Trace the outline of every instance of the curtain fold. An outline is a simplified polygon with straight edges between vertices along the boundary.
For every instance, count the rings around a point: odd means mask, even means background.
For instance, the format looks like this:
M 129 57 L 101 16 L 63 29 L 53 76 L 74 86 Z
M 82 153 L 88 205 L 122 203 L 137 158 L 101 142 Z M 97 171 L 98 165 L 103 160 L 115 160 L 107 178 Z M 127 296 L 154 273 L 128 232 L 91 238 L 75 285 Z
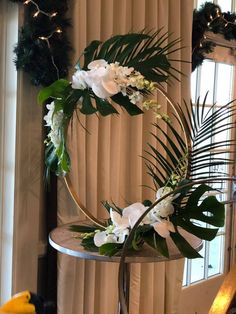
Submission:
M 147 142 L 156 144 L 151 136 L 150 131 L 156 132 L 151 125 L 155 120 L 153 113 L 149 111 L 142 116 L 131 117 L 121 111 L 119 116 L 99 117 L 95 115 L 85 117 L 81 115 L 73 120 L 68 136 L 69 145 L 71 149 L 72 167 L 71 177 L 82 201 L 89 210 L 96 216 L 104 219 L 108 215 L 101 205 L 102 200 L 112 200 L 121 207 L 133 202 L 141 201 L 148 198 L 154 200 L 155 194 L 152 190 L 143 188 L 143 184 L 152 185 L 150 177 L 146 173 L 146 168 L 141 157 L 147 148 Z M 181 46 L 186 47 L 170 56 L 173 59 L 189 61 L 191 56 L 191 45 L 192 1 L 182 0 L 77 0 L 72 4 L 71 11 L 73 22 L 71 39 L 75 48 L 74 64 L 83 50 L 91 40 L 98 39 L 104 40 L 114 34 L 126 33 L 130 31 L 139 31 L 145 28 L 149 30 L 163 27 L 163 32 L 173 32 L 171 39 L 181 37 Z M 77 313 L 92 314 L 114 314 L 118 312 L 117 299 L 117 278 L 118 264 L 80 260 L 73 257 L 60 255 L 58 266 L 58 314 L 73 314 Z M 176 313 L 178 298 L 182 283 L 183 259 L 182 260 L 158 263 L 135 264 L 131 266 L 130 303 L 130 314 L 153 314 L 172 314 Z M 85 218 L 78 212 L 62 182 L 59 183 L 59 205 L 58 220 L 61 224 Z M 190 73 L 190 64 L 176 62 L 177 68 L 184 73 L 186 77 L 176 74 L 182 82 L 173 82 L 166 90 L 175 101 L 181 102 L 182 97 L 189 99 Z M 158 100 L 162 106 L 162 110 L 169 110 L 164 97 L 158 95 Z

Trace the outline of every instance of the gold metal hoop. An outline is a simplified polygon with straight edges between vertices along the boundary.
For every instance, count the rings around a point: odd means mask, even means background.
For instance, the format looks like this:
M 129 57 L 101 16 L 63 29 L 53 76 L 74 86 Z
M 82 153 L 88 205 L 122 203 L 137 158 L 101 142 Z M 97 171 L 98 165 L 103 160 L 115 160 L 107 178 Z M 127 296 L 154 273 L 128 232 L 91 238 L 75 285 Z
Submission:
M 95 224 L 99 226 L 100 227 L 105 228 L 104 224 L 94 216 L 91 214 L 89 210 L 87 210 L 80 200 L 74 188 L 68 175 L 64 178 L 64 180 L 65 184 L 72 198 L 80 211 L 91 221 Z
M 91 213 L 82 203 L 77 193 L 74 188 L 72 183 L 69 177 L 69 175 L 67 175 L 64 179 L 65 184 L 71 196 L 79 210 L 92 222 L 98 226 L 104 228 L 105 228 L 105 226 L 103 222 L 99 220 L 93 215 Z M 171 106 L 178 117 L 181 126 L 184 134 L 184 139 L 188 152 L 191 148 L 191 142 L 189 136 L 187 136 L 187 131 L 186 133 L 187 126 L 185 125 L 185 121 L 182 117 L 182 113 L 179 108 L 177 104 L 173 101 L 165 91 L 165 90 L 159 87 L 156 89 L 165 97 L 167 101 Z M 188 166 L 187 164 L 187 168 L 188 170 Z M 187 176 L 187 171 L 186 174 Z

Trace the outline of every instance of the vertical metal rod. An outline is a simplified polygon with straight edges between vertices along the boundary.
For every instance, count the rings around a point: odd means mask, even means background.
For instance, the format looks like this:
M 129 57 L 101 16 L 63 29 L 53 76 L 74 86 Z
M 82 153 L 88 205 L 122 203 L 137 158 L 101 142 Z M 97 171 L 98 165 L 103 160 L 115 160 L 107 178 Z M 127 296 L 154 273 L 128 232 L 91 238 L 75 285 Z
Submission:
M 128 313 L 129 311 L 129 305 L 130 287 L 130 265 L 129 263 L 125 263 L 124 265 L 123 276 L 123 290 L 125 298 L 125 300 Z M 119 303 L 118 313 L 120 314 L 124 314 L 120 305 Z

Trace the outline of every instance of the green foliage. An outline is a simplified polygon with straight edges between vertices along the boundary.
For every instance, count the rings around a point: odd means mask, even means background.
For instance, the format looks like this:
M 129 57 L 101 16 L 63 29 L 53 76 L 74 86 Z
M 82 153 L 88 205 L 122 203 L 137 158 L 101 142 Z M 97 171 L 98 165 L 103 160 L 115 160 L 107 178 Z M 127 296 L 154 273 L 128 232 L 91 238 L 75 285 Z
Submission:
M 43 105 L 49 98 L 56 99 L 60 99 L 67 96 L 68 92 L 67 88 L 68 88 L 70 84 L 67 80 L 63 79 L 61 79 L 54 82 L 54 83 L 49 86 L 42 89 L 39 91 L 37 99 L 39 104 Z
M 153 228 L 148 232 L 144 233 L 143 238 L 145 242 L 153 248 L 157 250 L 160 254 L 168 258 L 169 258 L 169 253 L 167 244 L 166 239 L 162 237 L 157 233 L 155 232 Z
M 165 132 L 161 126 L 157 124 L 153 124 L 157 130 L 157 134 L 151 133 L 166 154 L 161 154 L 155 147 L 149 144 L 150 150 L 146 151 L 148 156 L 144 157 L 148 169 L 148 173 L 152 176 L 154 182 L 155 188 L 167 185 L 174 187 L 180 182 L 186 178 L 191 179 L 204 179 L 222 176 L 226 174 L 220 170 L 218 166 L 225 166 L 235 163 L 232 158 L 218 156 L 229 151 L 234 151 L 236 142 L 233 140 L 217 140 L 216 135 L 219 135 L 226 131 L 230 131 L 235 128 L 234 120 L 236 115 L 236 107 L 234 102 L 230 102 L 225 105 L 220 107 L 212 106 L 206 106 L 207 94 L 201 105 L 199 98 L 194 106 L 191 102 L 189 106 L 185 101 L 182 106 L 179 105 L 180 118 L 186 128 L 183 130 L 178 118 L 175 120 L 178 128 L 182 131 L 178 133 L 168 121 L 163 121 L 168 126 L 168 132 Z M 189 147 L 183 140 L 184 131 L 189 142 Z M 217 169 L 213 173 L 213 168 Z
M 226 40 L 236 40 L 236 28 L 235 21 L 236 15 L 235 13 L 225 12 L 223 13 L 218 5 L 211 2 L 206 2 L 197 10 L 195 9 L 193 13 L 193 18 L 192 41 L 192 72 L 197 66 L 201 65 L 206 56 L 213 51 L 214 51 L 215 43 L 211 41 L 204 38 L 206 32 L 212 32 L 215 34 L 219 34 L 223 35 Z
M 159 31 L 147 34 L 141 33 L 133 33 L 114 36 L 104 42 L 96 41 L 92 41 L 85 49 L 83 53 L 84 57 L 84 65 L 81 67 L 78 63 L 76 68 L 87 70 L 88 64 L 92 61 L 97 60 L 102 58 L 109 63 L 119 62 L 121 66 L 132 67 L 144 75 L 146 79 L 158 83 L 166 82 L 167 78 L 171 77 L 176 78 L 173 72 L 177 70 L 172 66 L 168 56 L 173 52 L 172 48 L 179 43 L 179 40 L 170 41 L 168 33 L 162 34 L 160 29 Z M 133 116 L 144 113 L 137 105 L 132 103 L 129 97 L 124 95 L 120 92 L 108 99 L 102 99 L 96 96 L 91 88 L 81 89 L 73 89 L 70 83 L 63 79 L 59 79 L 40 91 L 38 95 L 38 103 L 41 104 L 47 103 L 53 100 L 57 111 L 62 110 L 64 116 L 62 124 L 59 131 L 61 140 L 59 148 L 53 149 L 49 143 L 50 148 L 46 150 L 46 155 L 47 175 L 52 171 L 59 175 L 66 175 L 70 170 L 70 158 L 67 152 L 65 137 L 65 133 L 74 111 L 87 115 L 98 113 L 103 116 L 107 116 L 111 114 L 118 114 L 118 109 L 110 102 L 112 101 Z M 151 93 L 144 88 L 139 91 L 145 95 Z M 169 44 L 164 43 L 169 41 Z
M 94 230 L 99 230 L 99 229 L 103 230 L 98 226 L 96 225 L 84 224 L 82 225 L 71 225 L 69 228 L 71 231 L 81 233 L 92 233 L 96 231 Z
M 33 16 L 36 11 L 36 7 L 31 3 L 24 6 L 25 10 L 26 22 L 19 32 L 19 39 L 14 51 L 16 55 L 15 63 L 17 68 L 29 74 L 32 84 L 38 86 L 38 85 L 47 86 L 51 84 L 56 80 L 67 76 L 69 63 L 69 54 L 71 47 L 66 34 L 66 30 L 70 25 L 69 20 L 65 17 L 68 9 L 66 0 L 37 0 L 36 2 L 40 9 L 45 12 L 50 14 L 57 11 L 57 15 L 51 18 L 41 13 L 36 17 Z M 54 34 L 49 38 L 50 50 L 47 41 L 39 39 L 42 37 L 47 37 L 51 35 Z M 18 2 L 23 4 L 24 0 L 10 0 L 14 2 Z M 62 33 L 55 32 L 56 29 L 60 29 Z M 54 60 L 52 63 L 52 56 Z M 52 64 L 55 63 L 56 67 Z
M 105 243 L 107 244 L 103 244 L 100 248 L 99 246 L 99 253 L 102 255 L 110 256 L 110 257 L 118 253 L 122 248 L 123 244 L 113 243 Z
M 210 241 L 215 238 L 219 228 L 212 228 L 212 226 L 218 227 L 222 227 L 224 225 L 225 217 L 225 210 L 224 205 L 217 200 L 215 196 L 210 195 L 209 197 L 207 194 L 208 192 L 215 191 L 209 185 L 201 184 L 194 189 L 191 187 L 182 189 L 180 197 L 175 201 L 176 210 L 174 214 L 172 215 L 171 220 L 175 226 L 178 226 L 201 239 Z M 193 248 L 188 244 L 182 241 L 182 237 L 179 233 L 178 229 L 176 229 L 176 233 L 171 233 L 171 237 L 183 255 L 189 258 L 194 258 Z M 184 204 L 181 204 L 181 200 L 185 200 Z
M 184 256 L 191 259 L 201 257 L 201 255 L 193 248 L 192 247 L 181 234 L 177 231 L 178 232 L 172 233 L 170 235 L 175 244 L 178 248 L 179 250 L 183 255 Z
M 178 71 L 170 64 L 168 56 L 173 52 L 172 48 L 176 46 L 180 41 L 179 39 L 170 41 L 170 37 L 168 33 L 161 34 L 161 29 L 155 32 L 143 33 L 131 33 L 123 35 L 115 35 L 104 42 L 96 41 L 92 41 L 88 47 L 84 51 L 84 65 L 81 69 L 86 70 L 89 63 L 94 60 L 104 59 L 109 63 L 119 62 L 123 66 L 132 67 L 139 72 L 149 80 L 160 83 L 165 82 L 170 77 L 175 77 L 174 71 Z M 169 41 L 168 45 L 164 43 Z M 77 67 L 80 67 L 79 63 Z
M 180 188 L 180 196 L 174 200 L 175 212 L 170 218 L 173 224 L 182 228 L 200 238 L 209 241 L 215 238 L 219 227 L 224 226 L 225 216 L 225 212 L 224 205 L 217 200 L 214 195 L 208 195 L 213 189 L 209 186 L 202 184 L 194 188 L 191 184 L 192 180 L 200 180 L 218 178 L 227 175 L 219 166 L 226 166 L 234 163 L 234 160 L 229 157 L 222 157 L 222 154 L 235 150 L 235 140 L 218 140 L 218 138 L 222 138 L 221 133 L 235 129 L 235 123 L 236 107 L 234 102 L 230 102 L 223 106 L 219 107 L 214 105 L 206 107 L 207 95 L 201 104 L 199 98 L 195 105 L 184 102 L 182 106 L 179 105 L 180 120 L 176 118 L 177 124 L 182 133 L 178 133 L 168 121 L 164 121 L 169 129 L 167 133 L 160 125 L 155 124 L 157 132 L 152 134 L 156 141 L 165 153 L 163 154 L 153 145 L 149 145 L 150 150 L 145 152 L 148 154 L 144 158 L 149 173 L 153 178 L 155 189 L 164 186 L 170 186 L 173 188 Z M 192 258 L 199 256 L 190 245 L 184 242 L 177 228 L 175 233 L 171 233 L 171 237 L 183 255 Z M 149 237 L 150 245 L 154 246 L 154 240 Z M 188 144 L 183 141 L 183 134 L 185 133 Z M 182 125 L 186 128 L 183 130 Z

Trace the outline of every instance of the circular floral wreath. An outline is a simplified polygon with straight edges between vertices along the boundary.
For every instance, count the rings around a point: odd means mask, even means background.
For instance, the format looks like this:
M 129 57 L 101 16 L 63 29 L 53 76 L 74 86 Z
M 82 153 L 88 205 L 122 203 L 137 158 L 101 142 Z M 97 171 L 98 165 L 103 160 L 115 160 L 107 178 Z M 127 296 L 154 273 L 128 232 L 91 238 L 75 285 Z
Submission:
M 71 226 L 71 230 L 79 232 L 82 239 L 82 245 L 89 250 L 97 250 L 102 254 L 110 256 L 121 252 L 132 233 L 132 239 L 128 248 L 132 250 L 139 250 L 145 242 L 167 258 L 169 254 L 166 239 L 170 237 L 183 255 L 189 258 L 195 258 L 201 255 L 192 247 L 180 233 L 181 228 L 202 239 L 211 240 L 216 236 L 219 227 L 224 226 L 224 204 L 219 201 L 215 194 L 220 193 L 204 183 L 208 180 L 225 181 L 222 171 L 206 173 L 206 167 L 216 167 L 220 165 L 227 165 L 234 162 L 232 159 L 220 157 L 214 148 L 228 149 L 236 144 L 232 141 L 212 142 L 212 138 L 217 134 L 235 127 L 233 122 L 225 122 L 236 114 L 235 106 L 233 102 L 219 108 L 206 108 L 206 96 L 201 106 L 199 99 L 194 108 L 185 102 L 181 105 L 174 104 L 159 85 L 170 77 L 175 77 L 171 63 L 170 54 L 176 50 L 177 39 L 163 46 L 169 38 L 168 34 L 160 35 L 160 31 L 153 33 L 134 33 L 114 36 L 104 42 L 94 41 L 83 51 L 84 61 L 83 67 L 78 63 L 71 82 L 64 80 L 59 80 L 41 91 L 38 96 L 39 103 L 50 102 L 47 106 L 48 112 L 44 119 L 49 130 L 47 141 L 46 158 L 47 174 L 53 171 L 58 175 L 64 176 L 72 196 L 78 205 L 94 224 L 75 226 Z M 134 203 L 122 209 L 116 205 L 103 202 L 104 206 L 108 211 L 110 217 L 105 222 L 99 220 L 88 213 L 79 202 L 71 186 L 67 175 L 70 170 L 70 160 L 66 145 L 66 131 L 75 109 L 84 114 L 92 114 L 97 112 L 104 116 L 119 113 L 115 104 L 123 108 L 131 115 L 142 114 L 144 109 L 151 109 L 167 124 L 168 132 L 163 130 L 157 120 L 155 126 L 157 130 L 156 140 L 165 152 L 168 157 L 163 156 L 155 147 L 149 144 L 150 150 L 145 158 L 148 172 L 153 179 L 156 193 L 152 200 Z M 156 101 L 150 98 L 152 92 L 157 90 L 163 93 L 174 108 L 174 118 L 182 129 L 184 137 L 177 132 L 169 117 L 162 113 Z

